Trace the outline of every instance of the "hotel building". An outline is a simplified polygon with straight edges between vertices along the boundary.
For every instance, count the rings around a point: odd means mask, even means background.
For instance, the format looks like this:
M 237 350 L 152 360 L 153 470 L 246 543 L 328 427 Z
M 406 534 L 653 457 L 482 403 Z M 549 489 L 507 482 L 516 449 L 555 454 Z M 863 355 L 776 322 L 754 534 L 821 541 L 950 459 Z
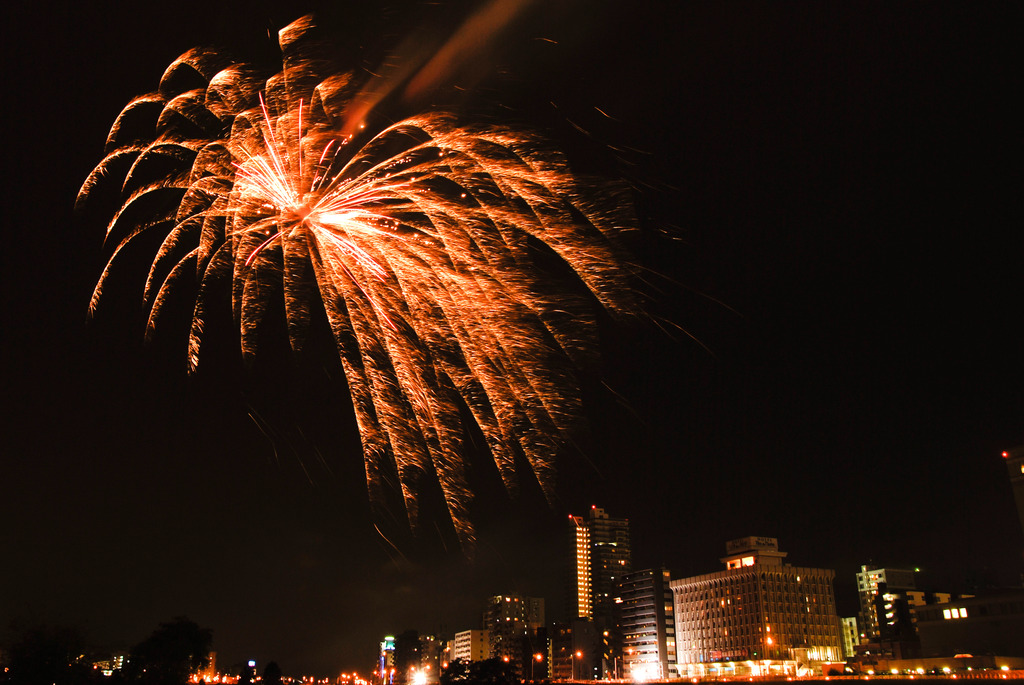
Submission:
M 679 675 L 686 677 L 743 676 L 794 676 L 820 673 L 822 664 L 843 661 L 839 619 L 836 613 L 833 586 L 834 570 L 792 566 L 783 562 L 787 554 L 779 551 L 776 538 L 747 537 L 727 542 L 724 571 L 670 581 L 674 602 Z

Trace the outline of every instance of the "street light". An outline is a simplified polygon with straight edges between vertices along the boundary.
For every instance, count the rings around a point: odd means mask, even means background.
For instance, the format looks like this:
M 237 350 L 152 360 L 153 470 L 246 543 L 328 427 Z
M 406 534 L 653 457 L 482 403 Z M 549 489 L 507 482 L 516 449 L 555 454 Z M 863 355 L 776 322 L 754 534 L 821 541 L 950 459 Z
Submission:
M 543 653 L 536 653 L 532 662 L 531 663 L 531 681 L 535 680 L 535 665 L 543 661 Z
M 582 660 L 582 651 L 578 649 L 575 653 L 575 657 L 572 662 L 572 674 L 573 680 L 577 680 L 576 671 L 576 663 L 577 659 Z

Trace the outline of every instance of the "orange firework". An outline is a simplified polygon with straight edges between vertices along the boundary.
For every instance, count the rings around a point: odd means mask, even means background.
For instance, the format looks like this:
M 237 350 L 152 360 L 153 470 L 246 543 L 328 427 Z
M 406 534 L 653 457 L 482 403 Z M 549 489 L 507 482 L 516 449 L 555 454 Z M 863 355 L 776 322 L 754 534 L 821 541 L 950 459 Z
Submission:
M 450 114 L 434 112 L 413 116 L 378 130 L 360 129 L 347 118 L 358 92 L 351 75 L 322 73 L 323 63 L 307 54 L 312 23 L 307 17 L 280 31 L 284 70 L 267 80 L 211 51 L 191 50 L 169 66 L 156 93 L 133 100 L 116 120 L 107 142 L 107 155 L 83 185 L 78 201 L 83 204 L 123 173 L 121 201 L 106 231 L 111 254 L 91 300 L 95 308 L 112 267 L 125 247 L 154 231 L 163 236 L 144 287 L 150 329 L 182 279 L 194 279 L 198 287 L 189 345 L 190 368 L 198 364 L 204 321 L 222 276 L 230 275 L 233 308 L 245 357 L 256 352 L 258 323 L 269 314 L 268 295 L 283 295 L 290 346 L 299 350 L 307 334 L 313 305 L 325 308 L 353 399 L 371 497 L 380 502 L 390 473 L 396 473 L 410 523 L 416 527 L 419 478 L 429 473 L 439 481 L 454 528 L 467 547 L 473 542 L 463 451 L 465 409 L 481 430 L 507 488 L 516 490 L 516 454 L 523 455 L 550 498 L 555 455 L 581 417 L 580 394 L 572 368 L 593 353 L 596 324 L 590 300 L 615 314 L 628 315 L 633 307 L 618 238 L 631 226 L 627 201 L 618 187 L 603 185 L 596 194 L 603 208 L 584 199 L 564 160 L 537 136 L 507 127 L 465 125 Z M 541 266 L 553 255 L 574 274 L 575 287 Z

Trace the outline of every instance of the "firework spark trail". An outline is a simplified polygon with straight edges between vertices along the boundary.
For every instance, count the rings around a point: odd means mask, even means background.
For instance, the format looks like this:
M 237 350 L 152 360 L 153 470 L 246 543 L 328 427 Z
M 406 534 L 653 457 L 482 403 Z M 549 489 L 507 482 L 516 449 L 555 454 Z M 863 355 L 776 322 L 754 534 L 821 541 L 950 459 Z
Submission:
M 455 529 L 467 549 L 475 538 L 467 507 L 471 498 L 463 452 L 465 407 L 483 434 L 505 486 L 513 493 L 519 486 L 517 460 L 524 457 L 545 494 L 552 497 L 556 454 L 579 427 L 582 400 L 572 367 L 594 355 L 596 321 L 590 298 L 615 315 L 631 315 L 633 303 L 619 238 L 632 227 L 627 204 L 606 185 L 603 205 L 583 199 L 565 159 L 532 134 L 506 127 L 463 126 L 451 113 L 425 113 L 355 136 L 341 130 L 357 88 L 349 75 L 317 72 L 324 63 L 303 53 L 314 24 L 306 17 L 280 31 L 284 71 L 263 82 L 252 69 L 205 50 L 189 51 L 167 69 L 157 92 L 131 101 L 116 120 L 108 137 L 106 155 L 83 185 L 78 205 L 90 205 L 119 177 L 124 179 L 107 233 L 110 255 L 89 305 L 94 311 L 111 271 L 126 247 L 155 232 L 163 235 L 142 290 L 151 330 L 181 282 L 193 278 L 198 286 L 188 347 L 190 368 L 196 368 L 210 305 L 221 296 L 224 276 L 230 277 L 230 298 L 245 358 L 257 353 L 257 330 L 274 296 L 283 296 L 290 345 L 302 348 L 315 304 L 324 307 L 346 376 L 363 445 L 368 489 L 374 502 L 384 502 L 396 477 L 410 525 L 417 528 L 421 479 L 436 478 Z M 574 272 L 580 287 L 540 267 L 538 254 L 552 253 Z M 197 75 L 208 85 L 194 88 Z

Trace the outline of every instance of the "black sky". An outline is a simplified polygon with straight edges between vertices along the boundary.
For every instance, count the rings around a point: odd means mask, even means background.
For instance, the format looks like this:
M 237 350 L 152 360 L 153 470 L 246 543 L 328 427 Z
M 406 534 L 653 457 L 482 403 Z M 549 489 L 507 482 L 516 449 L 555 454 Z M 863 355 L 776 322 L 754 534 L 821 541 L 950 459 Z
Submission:
M 145 348 L 128 293 L 115 298 L 86 326 L 86 303 L 103 263 L 100 227 L 77 224 L 71 211 L 77 188 L 100 156 L 108 126 L 129 98 L 154 88 L 167 63 L 194 45 L 223 45 L 241 58 L 272 64 L 275 44 L 266 36 L 310 9 L 321 10 L 356 64 L 369 64 L 413 31 L 454 25 L 473 4 L 468 2 L 310 5 L 188 2 L 116 11 L 61 3 L 3 10 L 5 143 L 3 278 L 3 420 L 0 476 L 0 632 L 12 621 L 79 626 L 96 645 L 131 646 L 162 622 L 182 613 L 211 628 L 224 667 L 247 658 L 278 660 L 287 675 L 368 667 L 379 637 L 413 627 L 425 633 L 472 628 L 484 596 L 511 591 L 546 596 L 551 617 L 559 614 L 556 555 L 563 516 L 596 504 L 632 520 L 637 567 L 666 564 L 677 577 L 715 570 L 726 539 L 752 534 L 776 536 L 794 564 L 836 568 L 841 609 L 849 615 L 854 573 L 862 563 L 916 566 L 939 588 L 1012 582 L 1024 568 L 1022 540 L 1000 451 L 1023 442 L 1021 126 L 1011 102 L 1020 88 L 1019 10 L 1011 3 L 597 2 L 534 13 L 480 61 L 484 74 L 471 97 L 506 104 L 511 117 L 551 129 L 587 169 L 615 170 L 636 184 L 649 238 L 637 250 L 651 274 L 648 310 L 661 325 L 605 331 L 604 379 L 613 391 L 589 395 L 593 434 L 564 462 L 556 507 L 536 510 L 535 492 L 512 504 L 485 488 L 478 563 L 471 565 L 430 538 L 394 550 L 373 528 L 363 487 L 358 442 L 330 349 L 293 361 L 276 357 L 247 373 L 225 352 L 222 364 L 189 379 L 174 333 Z M 593 135 L 573 138 L 571 121 Z

